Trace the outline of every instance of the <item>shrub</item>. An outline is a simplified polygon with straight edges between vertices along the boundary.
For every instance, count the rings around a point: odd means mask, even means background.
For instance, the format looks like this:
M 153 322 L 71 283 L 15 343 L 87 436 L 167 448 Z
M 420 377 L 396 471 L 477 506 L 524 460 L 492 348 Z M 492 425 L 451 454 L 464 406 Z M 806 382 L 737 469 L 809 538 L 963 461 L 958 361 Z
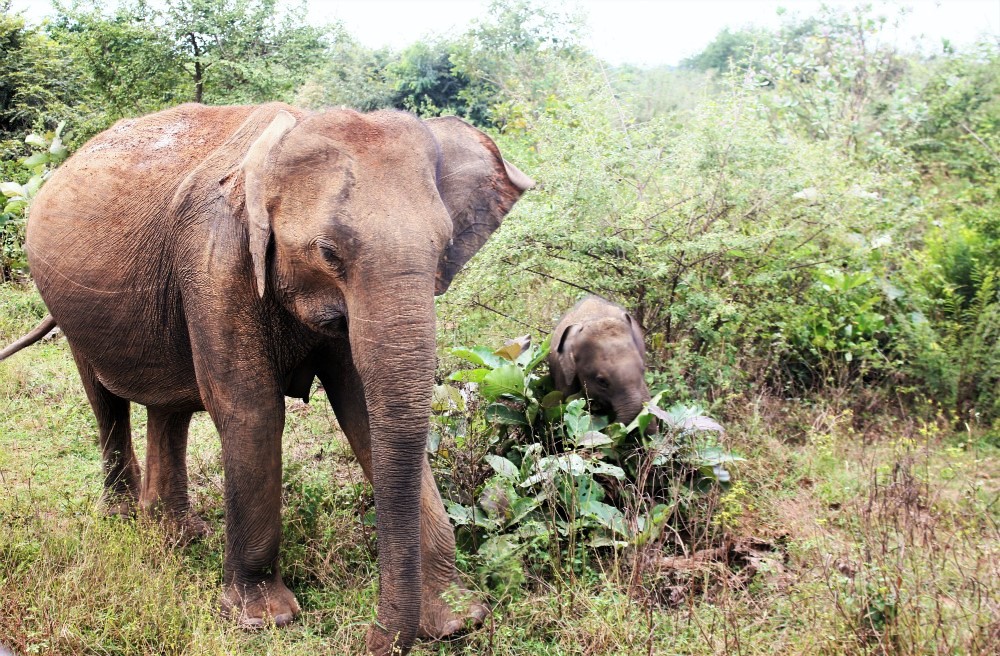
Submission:
M 58 164 L 66 158 L 68 151 L 62 140 L 62 132 L 66 123 L 60 123 L 56 130 L 42 135 L 31 133 L 24 142 L 35 151 L 20 162 L 28 177 L 23 184 L 14 181 L 0 182 L 0 193 L 5 199 L 0 216 L 0 282 L 27 276 L 28 266 L 24 246 L 27 211 L 31 200 Z
M 445 486 L 446 508 L 457 526 L 460 544 L 478 555 L 483 573 L 495 586 L 505 587 L 523 581 L 523 565 L 577 571 L 592 549 L 638 547 L 660 539 L 664 526 L 683 524 L 701 496 L 731 482 L 726 466 L 741 459 L 718 446 L 722 427 L 696 407 L 677 404 L 663 410 L 664 394 L 656 394 L 631 425 L 609 424 L 606 418 L 587 413 L 586 400 L 578 395 L 568 398 L 552 388 L 551 378 L 543 372 L 549 341 L 532 348 L 526 336 L 495 350 L 483 347 L 453 349 L 451 354 L 476 366 L 453 372 L 448 379 L 464 386 L 438 385 L 434 398 L 435 421 L 428 449 L 440 460 L 449 458 L 445 445 L 478 438 L 487 444 L 483 459 L 490 469 L 474 483 L 474 494 L 461 497 Z M 468 431 L 470 426 L 479 426 L 478 433 Z

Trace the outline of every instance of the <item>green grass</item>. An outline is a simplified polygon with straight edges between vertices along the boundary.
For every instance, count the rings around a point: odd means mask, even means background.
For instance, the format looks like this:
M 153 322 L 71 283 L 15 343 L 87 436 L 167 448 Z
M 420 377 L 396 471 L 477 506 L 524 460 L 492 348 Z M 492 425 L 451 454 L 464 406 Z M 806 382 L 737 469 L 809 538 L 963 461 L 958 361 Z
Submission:
M 880 434 L 856 434 L 849 414 L 817 406 L 798 414 L 793 432 L 784 412 L 735 398 L 728 409 L 731 447 L 749 457 L 735 473 L 740 484 L 717 501 L 713 519 L 705 518 L 701 531 L 738 544 L 756 539 L 757 552 L 684 570 L 662 564 L 677 551 L 645 553 L 636 572 L 634 553 L 604 554 L 588 570 L 540 579 L 529 574 L 523 584 L 490 597 L 495 610 L 484 627 L 450 643 L 419 643 L 414 654 L 541 655 L 648 654 L 966 654 L 993 653 L 1000 644 L 1000 451 L 981 440 L 903 418 L 882 425 Z M 371 494 L 321 394 L 308 405 L 289 400 L 286 435 L 283 569 L 303 608 L 302 618 L 286 629 L 244 633 L 217 614 L 222 558 L 222 478 L 217 435 L 205 415 L 192 424 L 189 464 L 193 505 L 215 531 L 200 543 L 178 546 L 153 521 L 106 519 L 100 511 L 101 478 L 95 426 L 63 338 L 33 346 L 0 365 L 0 641 L 25 654 L 361 654 L 377 591 Z M 45 311 L 33 290 L 0 286 L 0 345 L 32 328 Z M 468 583 L 489 595 L 490 564 L 463 553 Z M 143 460 L 144 409 L 134 407 L 132 428 Z

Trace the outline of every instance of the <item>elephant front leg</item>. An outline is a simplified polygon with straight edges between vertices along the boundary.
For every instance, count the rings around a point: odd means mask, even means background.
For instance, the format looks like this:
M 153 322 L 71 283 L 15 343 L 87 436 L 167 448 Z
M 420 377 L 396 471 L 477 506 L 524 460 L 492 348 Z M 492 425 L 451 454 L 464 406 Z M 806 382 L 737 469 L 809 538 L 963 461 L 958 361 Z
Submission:
M 480 598 L 463 586 L 455 566 L 456 550 L 454 531 L 445 511 L 429 462 L 425 459 L 423 463 L 421 493 L 421 548 L 423 572 L 424 576 L 419 637 L 427 639 L 440 639 L 454 634 L 468 627 L 481 625 L 490 611 Z
M 161 517 L 167 526 L 173 530 L 182 541 L 198 538 L 208 534 L 209 528 L 206 522 L 191 512 L 188 490 L 188 478 L 186 460 L 189 427 L 192 416 L 192 412 L 170 412 L 151 406 L 148 410 L 146 466 L 140 496 L 140 507 L 151 515 Z
M 272 621 L 279 626 L 287 625 L 299 612 L 300 608 L 294 596 L 284 583 L 279 572 L 278 559 L 281 530 L 280 510 L 281 496 L 281 435 L 284 419 L 283 398 L 277 397 L 271 403 L 260 401 L 224 411 L 210 409 L 222 439 L 226 525 L 222 607 L 224 615 L 234 618 L 243 628 L 256 628 Z
M 426 639 L 440 639 L 456 633 L 469 625 L 479 626 L 488 614 L 488 609 L 478 596 L 464 587 L 455 566 L 456 548 L 453 528 L 448 518 L 429 464 L 425 458 L 422 465 L 420 509 L 422 586 L 420 623 L 417 636 Z M 368 417 L 362 387 L 350 359 L 342 359 L 336 381 L 331 375 L 321 374 L 320 377 L 340 425 L 361 465 L 367 480 L 372 481 L 372 458 Z

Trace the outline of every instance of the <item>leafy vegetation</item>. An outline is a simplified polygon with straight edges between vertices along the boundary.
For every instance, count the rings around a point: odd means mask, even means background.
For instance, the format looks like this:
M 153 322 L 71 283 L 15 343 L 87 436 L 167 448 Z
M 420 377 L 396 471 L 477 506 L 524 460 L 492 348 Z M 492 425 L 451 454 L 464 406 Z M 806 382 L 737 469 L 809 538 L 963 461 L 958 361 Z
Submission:
M 0 0 L 0 343 L 6 344 L 35 325 L 46 309 L 32 289 L 23 251 L 25 216 L 31 198 L 67 154 L 116 120 L 185 102 L 232 103 L 283 100 L 314 108 L 331 105 L 459 115 L 493 134 L 506 156 L 540 182 L 438 301 L 439 371 L 428 451 L 458 537 L 460 569 L 495 606 L 488 626 L 448 645 L 421 644 L 415 653 L 553 654 L 748 653 L 884 654 L 995 653 L 1000 646 L 998 495 L 1000 432 L 1000 52 L 995 41 L 919 55 L 895 51 L 879 36 L 898 18 L 870 9 L 828 9 L 775 30 L 727 31 L 679 68 L 611 67 L 581 47 L 579 17 L 525 0 L 499 0 L 466 33 L 417 43 L 399 52 L 367 50 L 340 26 L 307 26 L 304 6 L 288 8 L 272 0 L 188 0 L 57 3 L 52 20 L 32 26 Z M 190 451 L 193 504 L 216 532 L 202 543 L 178 546 L 155 523 L 106 521 L 99 512 L 100 470 L 92 420 L 65 342 L 56 337 L 0 365 L 0 598 L 0 643 L 23 653 L 358 653 L 373 610 L 377 572 L 372 498 L 320 392 L 309 407 L 289 400 L 286 449 L 283 570 L 304 608 L 303 618 L 288 630 L 242 634 L 216 615 L 223 535 L 219 448 L 209 421 L 195 420 Z M 649 386 L 658 393 L 631 427 L 588 414 L 584 400 L 560 397 L 545 374 L 546 334 L 582 293 L 597 293 L 623 304 L 645 329 Z
M 484 346 L 452 349 L 451 354 L 477 366 L 454 372 L 448 378 L 466 385 L 464 390 L 443 384 L 435 389 L 436 420 L 428 447 L 441 467 L 455 467 L 441 451 L 441 445 L 468 443 L 477 430 L 485 433 L 483 461 L 492 471 L 474 485 L 480 495 L 464 505 L 460 489 L 445 489 L 448 510 L 463 545 L 486 561 L 485 568 L 501 569 L 518 581 L 524 581 L 522 567 L 559 569 L 564 559 L 587 561 L 586 548 L 623 548 L 657 539 L 668 522 L 675 526 L 688 523 L 691 505 L 699 502 L 700 496 L 731 481 L 725 465 L 743 460 L 720 449 L 713 435 L 722 434 L 722 427 L 693 407 L 676 404 L 667 410 L 659 407 L 664 394 L 657 394 L 627 427 L 587 413 L 586 400 L 578 395 L 568 398 L 552 388 L 551 377 L 541 373 L 548 350 L 548 339 L 539 347 L 531 347 L 527 335 L 494 351 Z

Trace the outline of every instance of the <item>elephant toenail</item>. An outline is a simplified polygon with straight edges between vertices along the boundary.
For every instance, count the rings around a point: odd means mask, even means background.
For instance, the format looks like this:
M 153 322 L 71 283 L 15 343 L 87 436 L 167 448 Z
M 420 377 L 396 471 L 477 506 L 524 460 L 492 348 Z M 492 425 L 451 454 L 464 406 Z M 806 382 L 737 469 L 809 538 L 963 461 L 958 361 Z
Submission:
M 243 618 L 240 622 L 240 628 L 247 630 L 255 630 L 264 627 L 264 620 L 261 618 Z
M 275 616 L 274 618 L 274 622 L 276 626 L 281 627 L 286 625 L 292 622 L 293 616 L 291 613 L 283 613 Z

